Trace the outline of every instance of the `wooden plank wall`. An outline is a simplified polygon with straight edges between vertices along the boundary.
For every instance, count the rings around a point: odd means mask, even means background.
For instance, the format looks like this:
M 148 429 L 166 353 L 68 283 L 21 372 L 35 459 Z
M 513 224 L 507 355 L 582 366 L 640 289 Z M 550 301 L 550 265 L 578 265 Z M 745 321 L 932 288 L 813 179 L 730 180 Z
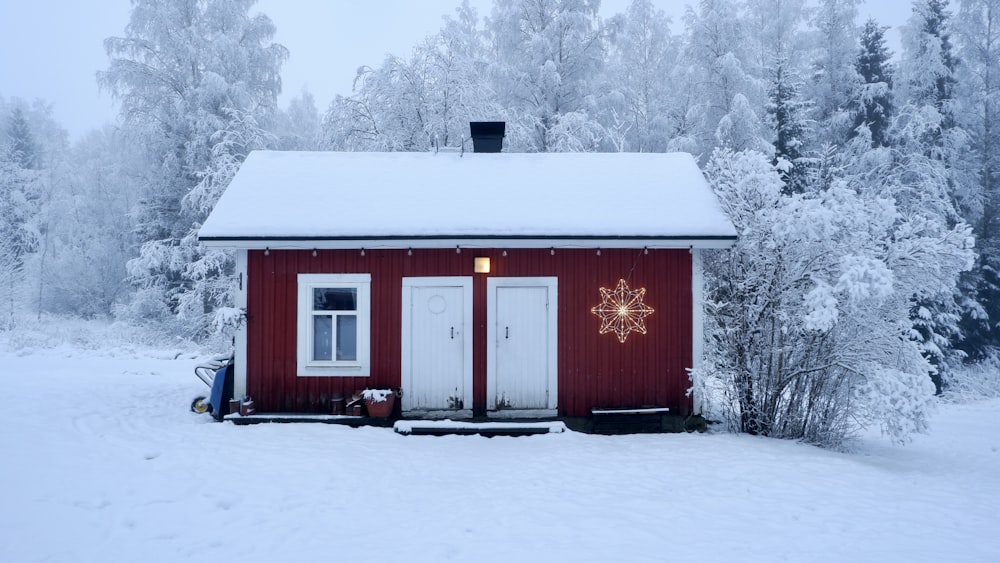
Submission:
M 473 276 L 473 362 L 474 410 L 481 414 L 486 404 L 486 275 L 473 273 L 473 257 L 490 256 L 492 265 L 490 276 L 556 276 L 558 280 L 558 392 L 559 414 L 566 416 L 587 416 L 592 407 L 662 406 L 682 415 L 690 413 L 691 402 L 685 393 L 690 384 L 685 369 L 691 366 L 691 256 L 688 250 L 602 249 L 600 256 L 595 249 L 478 249 L 414 249 L 411 255 L 405 250 L 349 250 L 294 250 L 249 251 L 248 272 L 248 393 L 254 398 L 259 412 L 329 412 L 331 395 L 371 387 L 399 387 L 401 379 L 401 278 L 415 276 Z M 295 374 L 297 273 L 367 273 L 372 273 L 371 377 L 299 377 Z M 599 335 L 600 320 L 590 309 L 601 302 L 599 287 L 613 288 L 624 278 L 631 288 L 646 287 L 645 303 L 656 310 L 646 319 L 647 335 L 632 333 L 623 345 L 613 333 Z

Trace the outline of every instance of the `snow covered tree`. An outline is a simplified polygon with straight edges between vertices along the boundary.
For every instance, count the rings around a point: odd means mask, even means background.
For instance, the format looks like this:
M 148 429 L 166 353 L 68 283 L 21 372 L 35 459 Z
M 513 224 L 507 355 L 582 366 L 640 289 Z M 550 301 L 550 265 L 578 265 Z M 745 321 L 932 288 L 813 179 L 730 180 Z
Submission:
M 805 144 L 808 133 L 808 125 L 807 116 L 811 105 L 801 98 L 802 83 L 795 75 L 785 60 L 778 60 L 775 65 L 772 76 L 767 109 L 774 129 L 774 157 L 773 162 L 779 170 L 783 184 L 783 191 L 787 194 L 805 192 L 811 176 L 811 170 L 815 165 L 815 159 L 807 158 Z
M 897 119 L 890 132 L 894 145 L 890 147 L 874 147 L 866 131 L 852 139 L 840 154 L 843 181 L 857 192 L 892 200 L 897 210 L 897 228 L 904 224 L 919 225 L 921 236 L 930 240 L 945 237 L 956 230 L 969 229 L 956 211 L 949 189 L 949 171 L 940 161 L 926 154 L 910 134 L 923 137 L 924 128 L 911 121 Z M 953 262 L 933 262 L 933 255 L 928 255 L 923 267 L 929 270 L 941 270 L 942 282 L 923 285 L 910 307 L 910 329 L 907 333 L 939 370 L 944 370 L 960 359 L 953 345 L 962 338 L 958 322 L 961 315 L 958 274 L 969 269 L 970 265 Z M 964 244 L 971 256 L 973 245 L 971 235 Z M 900 124 L 906 125 L 902 130 L 895 129 Z M 934 378 L 937 382 L 939 373 L 934 373 Z
M 892 100 L 891 53 L 886 45 L 885 32 L 888 28 L 878 25 L 875 20 L 869 19 L 862 30 L 860 51 L 856 63 L 856 69 L 861 81 L 849 107 L 854 114 L 852 136 L 856 135 L 859 127 L 866 127 L 870 136 L 872 146 L 883 147 L 889 144 L 888 133 L 892 111 Z
M 745 0 L 745 28 L 747 32 L 748 72 L 759 79 L 766 80 L 772 74 L 776 61 L 782 61 L 789 72 L 794 71 L 797 75 L 808 62 L 807 36 L 803 27 L 809 14 L 805 0 Z
M 11 112 L 7 134 L 9 141 L 8 153 L 13 162 L 21 169 L 36 170 L 40 168 L 41 162 L 40 150 L 35 141 L 25 113 L 21 107 L 15 106 Z
M 0 330 L 9 330 L 15 327 L 16 312 L 19 310 L 24 287 L 23 282 L 23 266 L 16 261 L 15 253 L 11 243 L 6 239 L 0 236 Z
M 958 51 L 963 63 L 957 70 L 956 94 L 960 101 L 957 117 L 960 125 L 970 136 L 973 158 L 971 165 L 974 197 L 968 198 L 962 209 L 966 220 L 974 225 L 980 254 L 977 264 L 968 282 L 971 298 L 984 306 L 980 312 L 970 306 L 962 324 L 965 332 L 965 340 L 960 346 L 976 360 L 998 353 L 1000 349 L 1000 173 L 996 163 L 1000 161 L 1000 0 L 962 0 L 955 24 Z
M 592 144 L 571 136 L 582 133 L 585 139 L 591 139 L 600 134 L 601 127 L 596 119 L 593 94 L 594 81 L 603 64 L 604 54 L 603 32 L 598 19 L 599 0 L 515 0 L 510 2 L 496 2 L 486 24 L 491 50 L 491 82 L 500 104 L 507 108 L 508 142 L 512 149 L 533 152 L 544 152 L 577 148 Z
M 337 150 L 387 151 L 415 151 L 427 149 L 433 144 L 427 121 L 428 106 L 426 102 L 429 85 L 424 59 L 418 55 L 408 62 L 390 53 L 379 68 L 364 66 L 360 68 L 354 82 L 354 92 L 350 97 L 337 96 L 327 113 L 324 122 L 325 146 Z
M 205 215 L 204 206 L 184 206 L 184 199 L 198 186 L 201 193 L 218 194 L 218 184 L 233 161 L 240 161 L 252 145 L 230 141 L 226 132 L 257 138 L 264 135 L 247 133 L 247 126 L 266 130 L 274 118 L 280 86 L 279 70 L 288 50 L 272 41 L 276 28 L 265 14 L 249 14 L 255 0 L 185 0 L 167 3 L 151 0 L 134 0 L 125 36 L 106 39 L 105 46 L 111 60 L 109 70 L 99 73 L 99 82 L 121 101 L 121 116 L 129 134 L 148 151 L 148 165 L 144 180 L 147 187 L 138 209 L 137 237 L 143 243 L 141 256 L 128 264 L 131 279 L 139 290 L 126 316 L 138 321 L 180 314 L 184 294 L 193 291 L 200 294 L 204 279 L 192 279 L 187 266 L 204 255 L 194 236 Z M 208 320 L 193 321 L 187 310 L 184 324 L 190 336 L 205 337 Z M 208 317 L 221 303 L 216 298 L 202 301 L 201 316 Z M 214 269 L 215 275 L 228 274 L 231 264 Z
M 322 121 L 313 96 L 308 90 L 304 89 L 299 95 L 291 99 L 286 109 L 279 112 L 275 129 L 278 146 L 281 150 L 318 150 L 321 142 L 321 125 Z
M 196 227 L 188 233 L 172 251 L 171 261 L 175 263 L 180 273 L 190 285 L 176 296 L 176 315 L 178 320 L 196 336 L 203 336 L 215 333 L 231 336 L 243 318 L 232 307 L 234 257 L 231 252 L 217 248 L 205 249 L 198 244 Z M 274 138 L 262 130 L 251 113 L 234 111 L 227 127 L 212 136 L 212 163 L 201 175 L 201 180 L 182 200 L 182 209 L 187 215 L 206 217 L 239 169 L 242 162 L 251 151 L 264 149 L 275 144 Z M 162 245 L 146 243 L 142 248 L 139 256 L 128 263 L 127 267 L 131 276 L 137 277 L 160 268 Z
M 806 145 L 810 132 L 812 103 L 801 95 L 805 86 L 802 77 L 809 51 L 805 42 L 806 37 L 803 27 L 807 14 L 805 0 L 745 0 L 746 70 L 763 88 L 765 98 L 752 101 L 758 114 L 764 117 L 762 140 L 773 146 L 774 160 L 780 170 L 786 193 L 805 191 L 815 159 L 807 156 L 810 150 Z M 773 150 L 760 142 L 760 150 Z
M 381 125 L 382 110 L 387 101 L 381 97 L 381 90 L 367 79 L 373 75 L 375 69 L 365 66 L 359 68 L 353 84 L 353 93 L 349 96 L 336 95 L 326 112 L 323 119 L 322 147 L 326 149 L 348 151 L 380 151 L 391 150 L 396 144 Z
M 954 96 L 956 61 L 952 53 L 950 37 L 950 13 L 945 0 L 923 0 L 914 4 L 913 13 L 903 32 L 903 54 L 900 66 L 900 97 L 905 103 L 898 104 L 902 115 L 899 140 L 923 152 L 928 156 L 937 160 L 954 158 L 958 144 L 967 142 L 964 132 L 956 128 Z
M 0 147 L 0 300 L 2 315 L 0 319 L 0 328 L 5 329 L 13 328 L 17 314 L 22 308 L 25 291 L 25 262 L 29 253 L 33 251 L 37 245 L 38 234 L 32 223 L 34 217 L 33 208 L 26 192 L 30 190 L 35 179 L 34 175 L 19 166 L 19 160 L 9 143 Z
M 491 120 L 508 118 L 507 111 L 499 105 L 487 78 L 487 65 L 483 35 L 476 12 L 465 2 L 457 9 L 457 18 L 447 17 L 443 29 L 417 46 L 408 60 L 389 54 L 378 68 L 364 66 L 358 69 L 352 95 L 335 97 L 324 119 L 324 143 L 326 147 L 341 150 L 414 151 L 446 146 L 459 147 L 469 136 L 468 122 L 472 120 Z M 508 143 L 519 137 L 517 132 L 508 129 Z
M 10 131 L 6 142 L 0 143 L 0 237 L 6 241 L 8 250 L 12 255 L 13 262 L 19 268 L 23 266 L 26 255 L 37 249 L 39 234 L 35 219 L 38 213 L 38 197 L 40 174 L 37 168 L 37 155 L 34 151 L 33 144 L 22 113 L 16 110 L 12 115 Z
M 608 25 L 610 38 L 608 63 L 605 68 L 604 78 L 606 86 L 600 89 L 604 94 L 599 101 L 600 121 L 606 133 L 611 150 L 633 152 L 661 152 L 666 149 L 668 140 L 682 119 L 677 110 L 669 77 L 675 68 L 678 48 L 669 28 L 670 21 L 663 11 L 655 8 L 651 0 L 633 0 L 625 13 L 615 16 Z
M 762 120 L 746 96 L 741 93 L 736 93 L 729 105 L 729 110 L 720 120 L 716 129 L 715 136 L 717 146 L 725 147 L 735 151 L 754 150 L 769 154 L 773 153 L 773 148 L 766 138 L 765 128 Z
M 856 191 L 839 181 L 826 190 L 783 196 L 779 174 L 763 153 L 718 150 L 707 165 L 706 174 L 741 235 L 733 249 L 711 253 L 706 260 L 706 296 L 710 312 L 708 331 L 710 357 L 699 376 L 719 379 L 725 391 L 730 422 L 741 431 L 777 437 L 796 438 L 827 446 L 840 446 L 868 424 L 878 424 L 890 438 L 902 442 L 910 433 L 925 431 L 934 393 L 928 374 L 933 370 L 914 341 L 907 338 L 910 309 L 914 301 L 955 283 L 958 273 L 972 261 L 968 227 L 960 226 L 946 232 L 929 229 L 918 219 L 901 219 L 892 199 Z
M 696 10 L 689 7 L 685 15 L 684 51 L 680 63 L 685 70 L 679 79 L 691 93 L 685 97 L 693 101 L 685 117 L 694 144 L 687 149 L 707 156 L 717 144 L 723 143 L 732 148 L 758 148 L 767 143 L 758 111 L 763 109 L 765 96 L 764 82 L 751 75 L 748 70 L 748 40 L 740 4 L 732 0 L 701 0 Z
M 490 73 L 484 30 L 477 12 L 465 0 L 456 10 L 455 17 L 446 17 L 443 29 L 418 47 L 425 57 L 430 81 L 428 101 L 428 133 L 436 147 L 457 147 L 469 138 L 469 121 L 503 119 L 507 112 L 497 101 L 497 97 L 488 78 Z
M 111 316 L 116 305 L 127 299 L 126 263 L 138 250 L 134 234 L 133 215 L 135 202 L 133 196 L 139 189 L 132 174 L 140 163 L 140 148 L 131 143 L 110 125 L 86 134 L 75 145 L 66 158 L 67 173 L 49 207 L 49 251 L 43 272 L 44 290 L 39 296 L 39 307 L 44 311 L 90 318 Z
M 901 61 L 897 113 L 891 132 L 894 147 L 893 194 L 906 214 L 924 218 L 940 230 L 962 223 L 976 205 L 975 183 L 968 174 L 969 136 L 955 120 L 956 101 L 954 95 L 956 61 L 952 53 L 950 38 L 950 14 L 947 10 L 947 3 L 940 0 L 921 0 L 913 5 L 913 13 L 903 31 L 903 52 Z M 963 313 L 977 315 L 981 308 L 967 289 L 964 294 L 956 287 L 927 297 L 925 301 L 915 304 L 912 314 L 915 330 L 925 352 L 942 371 L 957 363 L 965 356 L 955 345 L 962 338 L 959 320 Z M 940 379 L 935 375 L 935 381 L 940 388 Z
M 952 51 L 950 27 L 950 14 L 947 0 L 922 0 L 914 3 L 913 12 L 904 37 L 905 52 L 909 54 L 904 59 L 904 67 L 907 79 L 908 97 L 915 103 L 931 102 L 944 117 L 942 127 L 950 127 L 953 116 L 950 105 L 956 80 L 954 74 L 956 63 Z
M 852 123 L 847 107 L 850 93 L 855 90 L 858 78 L 855 66 L 857 43 L 856 19 L 860 0 L 821 0 L 812 20 L 813 32 L 812 78 L 807 83 L 806 98 L 813 100 L 817 139 L 814 145 L 832 144 L 839 145 L 849 136 Z
M 50 254 L 53 223 L 52 207 L 58 200 L 69 171 L 63 162 L 67 150 L 66 133 L 53 119 L 51 105 L 41 100 L 28 104 L 21 100 L 14 99 L 8 104 L 0 97 L 0 110 L 9 115 L 9 119 L 0 119 L 0 238 L 5 239 L 4 250 L 8 254 L 6 262 L 13 269 L 5 277 L 7 281 L 16 280 L 17 284 L 8 286 L 8 294 L 17 294 L 19 307 L 8 307 L 9 323 L 13 323 L 15 311 L 25 313 L 30 309 L 40 315 L 40 298 L 45 286 L 46 261 Z

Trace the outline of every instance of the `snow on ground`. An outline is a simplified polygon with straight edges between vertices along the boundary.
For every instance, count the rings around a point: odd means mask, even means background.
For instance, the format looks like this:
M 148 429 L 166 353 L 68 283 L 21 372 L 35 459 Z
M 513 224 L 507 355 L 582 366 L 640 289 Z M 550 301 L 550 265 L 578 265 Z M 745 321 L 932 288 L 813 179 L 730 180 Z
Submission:
M 518 438 L 401 436 L 388 429 L 312 424 L 237 426 L 187 411 L 191 397 L 207 390 L 191 373 L 196 360 L 189 355 L 85 352 L 63 348 L 27 354 L 4 350 L 0 341 L 0 484 L 0 561 L 177 562 L 194 560 L 251 562 L 305 560 L 426 561 L 964 561 L 1000 561 L 1000 400 L 942 407 L 934 422 L 934 433 L 900 448 L 872 436 L 848 455 L 796 443 L 726 434 L 595 436 L 569 432 Z

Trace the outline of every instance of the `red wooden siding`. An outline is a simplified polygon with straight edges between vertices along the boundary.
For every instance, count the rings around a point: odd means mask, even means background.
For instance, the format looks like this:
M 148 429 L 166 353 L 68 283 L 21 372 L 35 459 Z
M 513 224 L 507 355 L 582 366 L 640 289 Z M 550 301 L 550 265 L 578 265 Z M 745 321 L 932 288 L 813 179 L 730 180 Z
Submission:
M 558 406 L 561 416 L 587 416 L 592 407 L 666 406 L 675 414 L 690 414 L 691 402 L 685 395 L 689 384 L 686 368 L 691 367 L 691 256 L 687 250 L 650 250 L 632 249 L 584 250 L 510 249 L 472 250 L 414 249 L 411 256 L 404 250 L 348 250 L 294 251 L 286 250 L 250 251 L 248 262 L 248 335 L 247 388 L 261 412 L 329 412 L 330 395 L 371 387 L 400 387 L 401 377 L 401 310 L 402 278 L 424 276 L 473 276 L 473 364 L 474 410 L 481 414 L 486 404 L 486 277 L 556 276 L 558 280 Z M 297 273 L 371 273 L 371 377 L 298 377 L 296 373 Z M 648 334 L 631 333 L 623 345 L 613 333 L 599 335 L 600 319 L 590 312 L 600 301 L 599 287 L 614 288 L 619 279 L 626 279 L 631 288 L 646 287 L 645 303 L 656 311 L 645 319 Z M 493 268 L 489 275 L 473 274 L 473 257 L 490 256 Z

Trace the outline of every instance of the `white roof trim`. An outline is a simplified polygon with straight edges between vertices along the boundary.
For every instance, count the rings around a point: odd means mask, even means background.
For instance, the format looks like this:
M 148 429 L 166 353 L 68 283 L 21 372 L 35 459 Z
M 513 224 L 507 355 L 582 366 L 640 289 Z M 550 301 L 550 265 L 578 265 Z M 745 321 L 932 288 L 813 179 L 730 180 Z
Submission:
M 694 238 L 672 239 L 583 239 L 579 238 L 557 239 L 505 239 L 501 238 L 481 239 L 361 239 L 332 240 L 326 239 L 202 239 L 202 244 L 209 247 L 229 248 L 250 250 L 255 249 L 289 250 L 362 249 L 370 250 L 385 249 L 435 249 L 450 248 L 473 249 L 530 249 L 535 248 L 580 249 L 648 248 L 653 249 L 712 248 L 722 249 L 731 247 L 736 242 L 734 238 Z

